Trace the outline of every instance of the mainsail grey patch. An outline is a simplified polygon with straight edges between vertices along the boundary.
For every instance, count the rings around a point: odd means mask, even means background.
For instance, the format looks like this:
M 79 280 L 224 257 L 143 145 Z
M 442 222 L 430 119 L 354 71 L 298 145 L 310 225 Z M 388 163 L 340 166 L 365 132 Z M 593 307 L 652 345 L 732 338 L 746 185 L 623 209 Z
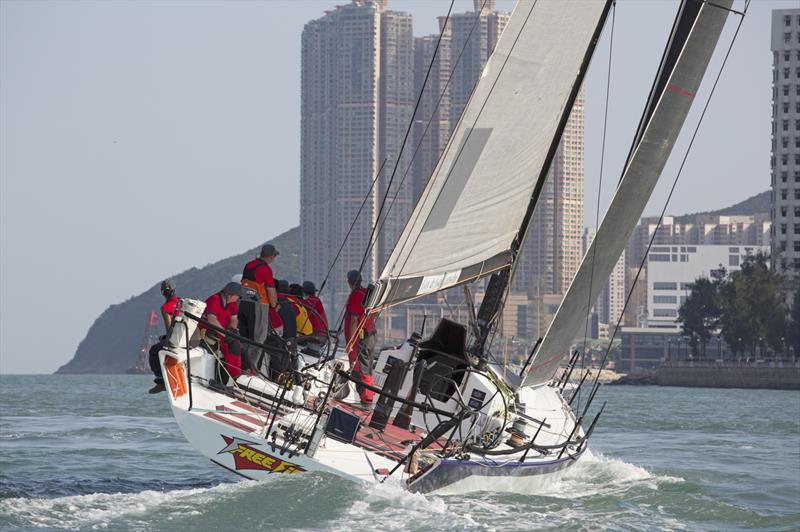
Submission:
M 466 132 L 456 152 L 457 159 L 449 176 L 446 177 L 446 181 L 423 228 L 423 232 L 444 228 L 458 201 L 484 149 L 493 130 L 492 128 L 469 128 Z

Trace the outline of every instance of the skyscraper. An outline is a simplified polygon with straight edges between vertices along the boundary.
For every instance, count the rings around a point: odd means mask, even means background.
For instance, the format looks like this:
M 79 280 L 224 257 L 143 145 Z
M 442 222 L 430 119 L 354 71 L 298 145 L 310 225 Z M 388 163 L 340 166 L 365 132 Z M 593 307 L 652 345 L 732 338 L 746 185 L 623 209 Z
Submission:
M 495 11 L 496 0 L 473 0 L 474 11 L 451 15 L 449 23 L 451 27 L 451 66 L 453 73 L 449 88 L 450 94 L 450 126 L 455 127 L 471 94 L 473 89 L 496 45 L 498 40 L 510 17 L 509 13 Z
M 414 107 L 412 17 L 407 14 L 386 10 L 386 1 L 356 0 L 327 12 L 320 18 L 306 24 L 302 36 L 301 143 L 301 275 L 320 285 L 366 196 L 367 201 L 331 274 L 326 299 L 336 313 L 347 293 L 345 274 L 349 269 L 358 269 L 389 182 Z M 388 202 L 397 194 L 397 198 L 362 269 L 364 279 L 374 278 L 407 219 L 411 204 L 411 179 L 402 184 L 397 177 L 388 192 Z M 385 158 L 384 169 L 373 191 L 369 193 L 371 183 Z M 409 155 L 396 166 L 401 173 L 410 159 Z
M 451 125 L 450 94 L 448 82 L 451 69 L 451 27 L 449 23 L 443 29 L 444 33 L 440 39 L 438 34 L 415 38 L 415 62 L 414 71 L 415 93 L 422 93 L 418 110 L 414 125 L 414 147 L 419 146 L 413 162 L 413 195 L 414 203 L 418 200 L 451 134 Z M 440 32 L 444 21 L 440 19 Z
M 772 266 L 786 277 L 787 298 L 797 289 L 800 282 L 800 9 L 785 9 L 772 11 L 772 29 L 771 48 L 773 53 L 772 128 L 771 184 L 772 188 L 771 205 L 772 228 L 771 239 Z

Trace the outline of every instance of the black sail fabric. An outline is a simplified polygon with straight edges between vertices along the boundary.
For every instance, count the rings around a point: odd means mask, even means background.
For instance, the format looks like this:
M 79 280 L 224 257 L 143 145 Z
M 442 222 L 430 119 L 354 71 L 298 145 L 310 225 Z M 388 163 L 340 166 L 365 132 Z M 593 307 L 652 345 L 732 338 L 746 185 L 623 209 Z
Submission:
M 712 4 L 703 2 L 698 9 L 681 9 L 681 16 L 695 19 L 676 23 L 675 29 L 691 27 L 690 32 L 684 32 L 682 40 L 673 36 L 665 55 L 678 57 L 671 71 L 659 73 L 667 76 L 665 83 L 655 83 L 650 100 L 658 102 L 650 112 L 645 112 L 640 142 L 635 146 L 611 203 L 591 245 L 527 370 L 523 385 L 528 386 L 542 385 L 550 381 L 570 346 L 587 314 L 588 306 L 595 301 L 603 283 L 608 277 L 623 250 L 651 195 L 690 109 L 728 16 L 732 0 L 719 0 Z M 700 4 L 699 0 L 687 0 L 696 3 Z
M 610 0 L 520 0 L 517 5 L 414 211 L 385 267 L 368 306 L 376 310 L 478 278 L 511 264 L 522 226 L 546 176 L 549 164 L 610 6 Z

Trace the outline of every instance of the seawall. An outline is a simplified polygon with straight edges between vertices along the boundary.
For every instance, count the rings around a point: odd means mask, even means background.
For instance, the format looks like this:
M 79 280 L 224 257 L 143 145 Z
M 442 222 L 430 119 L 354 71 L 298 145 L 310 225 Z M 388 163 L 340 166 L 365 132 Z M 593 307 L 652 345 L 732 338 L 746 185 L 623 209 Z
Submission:
M 737 363 L 699 362 L 667 362 L 656 371 L 657 385 L 666 386 L 703 387 L 724 388 L 747 388 L 800 390 L 800 362 L 777 362 Z

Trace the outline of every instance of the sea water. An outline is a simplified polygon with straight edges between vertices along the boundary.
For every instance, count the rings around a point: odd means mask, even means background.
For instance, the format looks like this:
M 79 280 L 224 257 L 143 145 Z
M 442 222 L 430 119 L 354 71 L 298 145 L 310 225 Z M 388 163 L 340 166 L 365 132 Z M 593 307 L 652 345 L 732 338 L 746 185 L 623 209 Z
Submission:
M 605 386 L 597 399 L 609 401 L 586 456 L 539 492 L 526 495 L 484 492 L 440 496 L 409 494 L 395 484 L 359 485 L 324 474 L 278 475 L 266 482 L 246 481 L 208 462 L 188 445 L 172 418 L 165 395 L 147 395 L 151 380 L 143 376 L 0 376 L 0 530 L 278 530 L 667 530 L 800 530 L 800 391 L 696 389 L 659 387 Z

